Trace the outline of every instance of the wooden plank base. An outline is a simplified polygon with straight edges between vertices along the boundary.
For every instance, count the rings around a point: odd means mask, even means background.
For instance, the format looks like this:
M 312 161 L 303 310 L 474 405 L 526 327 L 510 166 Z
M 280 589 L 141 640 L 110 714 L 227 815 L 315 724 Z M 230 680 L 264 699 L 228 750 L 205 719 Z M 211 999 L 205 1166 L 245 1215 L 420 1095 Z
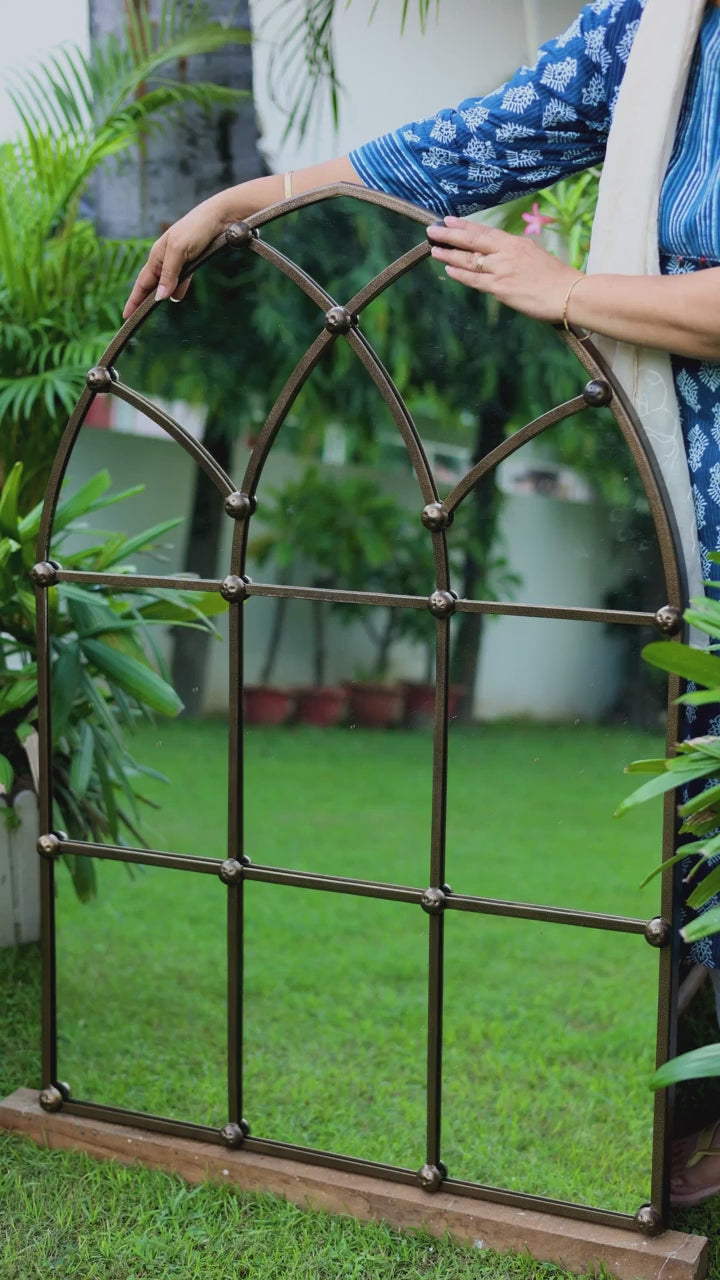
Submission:
M 590 1224 L 557 1215 L 527 1211 L 441 1192 L 430 1195 L 418 1188 L 363 1175 L 345 1173 L 299 1162 L 158 1134 L 123 1125 L 87 1120 L 60 1112 L 48 1115 L 40 1107 L 35 1092 L 22 1088 L 0 1103 L 0 1128 L 29 1136 L 40 1145 L 82 1151 L 96 1158 L 133 1162 L 175 1173 L 193 1184 L 205 1180 L 231 1182 L 244 1191 L 272 1192 L 305 1208 L 352 1216 L 363 1221 L 382 1220 L 397 1228 L 422 1228 L 439 1238 L 449 1231 L 456 1239 L 483 1248 L 520 1251 L 579 1273 L 603 1264 L 619 1280 L 703 1280 L 707 1266 L 707 1239 L 671 1231 L 653 1239 L 628 1230 Z

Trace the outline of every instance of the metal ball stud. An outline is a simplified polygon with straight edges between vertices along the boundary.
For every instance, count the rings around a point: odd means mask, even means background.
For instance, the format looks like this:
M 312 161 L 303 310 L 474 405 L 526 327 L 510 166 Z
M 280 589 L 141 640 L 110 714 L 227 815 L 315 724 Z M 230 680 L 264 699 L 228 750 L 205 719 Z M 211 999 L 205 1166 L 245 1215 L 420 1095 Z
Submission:
M 608 382 L 602 379 L 593 379 L 586 384 L 583 390 L 582 395 L 589 407 L 602 407 L 608 405 L 612 398 L 612 390 Z

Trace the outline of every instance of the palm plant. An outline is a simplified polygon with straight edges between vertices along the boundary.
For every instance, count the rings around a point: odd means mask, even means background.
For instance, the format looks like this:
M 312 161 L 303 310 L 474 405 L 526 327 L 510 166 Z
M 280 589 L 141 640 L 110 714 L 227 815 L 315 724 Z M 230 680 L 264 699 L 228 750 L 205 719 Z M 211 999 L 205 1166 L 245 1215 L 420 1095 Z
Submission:
M 21 122 L 17 138 L 0 147 L 0 483 L 20 455 L 26 460 L 25 481 L 35 497 L 41 493 L 65 418 L 76 400 L 88 368 L 94 364 L 116 329 L 127 287 L 147 254 L 146 241 L 117 241 L 100 238 L 92 226 L 84 200 L 92 176 L 101 165 L 117 160 L 188 104 L 236 106 L 245 93 L 209 83 L 187 83 L 167 69 L 194 54 L 211 52 L 230 42 L 248 42 L 250 32 L 211 21 L 205 5 L 192 0 L 165 0 L 158 20 L 151 22 L 145 8 L 127 5 L 124 39 L 110 37 L 95 47 L 90 59 L 71 47 L 49 56 L 37 70 L 16 77 L 11 94 Z

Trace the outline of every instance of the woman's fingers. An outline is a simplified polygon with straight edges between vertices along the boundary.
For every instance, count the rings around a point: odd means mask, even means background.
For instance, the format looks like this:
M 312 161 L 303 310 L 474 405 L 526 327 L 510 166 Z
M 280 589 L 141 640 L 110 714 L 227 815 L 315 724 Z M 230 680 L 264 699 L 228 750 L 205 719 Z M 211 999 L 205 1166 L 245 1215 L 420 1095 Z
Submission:
M 428 236 L 433 243 L 465 249 L 471 251 L 488 253 L 499 250 L 507 238 L 512 239 L 509 234 L 497 228 L 490 227 L 464 219 L 446 218 L 443 223 L 430 225 L 427 229 Z
M 139 273 L 123 312 L 123 318 L 127 320 L 152 292 L 158 301 L 173 296 L 179 301 L 186 294 L 189 280 L 177 285 L 181 271 L 188 259 L 186 244 L 172 236 L 172 227 L 152 247 L 147 261 Z
M 151 293 L 157 288 L 161 275 L 167 237 L 166 232 L 152 247 L 147 261 L 139 273 L 123 311 L 123 318 L 128 319 L 147 297 Z
M 492 268 L 493 255 L 476 250 L 456 249 L 447 247 L 433 246 L 431 253 L 432 258 L 444 263 L 451 267 L 469 272 L 473 272 L 482 274 L 491 272 Z
M 177 296 L 177 288 L 179 277 L 183 267 L 188 259 L 187 250 L 187 242 L 178 239 L 173 236 L 173 228 L 171 228 L 167 235 L 155 298 L 160 301 L 173 295 Z

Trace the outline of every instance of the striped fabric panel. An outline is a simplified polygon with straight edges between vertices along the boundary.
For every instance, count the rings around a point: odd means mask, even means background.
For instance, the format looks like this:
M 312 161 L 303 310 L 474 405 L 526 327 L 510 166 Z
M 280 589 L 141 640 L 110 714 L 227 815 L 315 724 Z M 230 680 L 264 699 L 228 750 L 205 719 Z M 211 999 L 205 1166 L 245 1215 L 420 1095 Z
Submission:
M 720 9 L 710 6 L 706 10 L 681 112 L 676 139 L 663 186 L 660 203 L 659 234 L 661 253 L 720 261 Z

